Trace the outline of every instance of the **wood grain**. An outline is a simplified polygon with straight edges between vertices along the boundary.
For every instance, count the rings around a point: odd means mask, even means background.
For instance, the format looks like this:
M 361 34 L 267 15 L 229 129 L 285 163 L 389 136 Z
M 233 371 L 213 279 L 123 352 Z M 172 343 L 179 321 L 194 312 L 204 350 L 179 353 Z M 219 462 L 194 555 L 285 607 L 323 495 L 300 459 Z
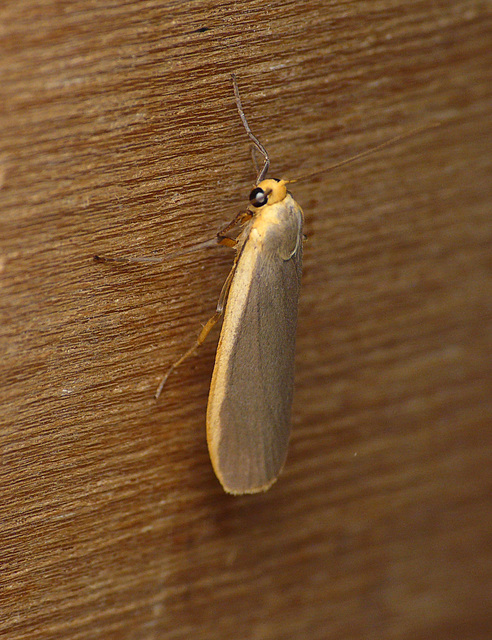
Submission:
M 492 627 L 491 479 L 491 374 L 492 22 L 490 2 L 465 0 L 285 1 L 104 2 L 4 1 L 0 10 L 1 325 L 0 636 L 11 639 L 371 639 L 489 639 Z M 254 175 L 244 132 L 236 114 L 229 74 L 236 71 L 252 128 L 271 152 L 273 177 L 305 175 L 413 128 L 438 121 L 443 125 L 336 171 L 301 181 L 291 189 L 307 215 L 304 274 L 299 324 L 293 434 L 287 464 L 277 484 L 267 494 L 236 499 L 222 493 L 207 457 L 204 423 L 207 393 L 213 363 L 214 339 L 174 375 L 157 405 L 151 397 L 165 368 L 186 349 L 211 314 L 233 257 L 227 250 L 187 254 L 156 267 L 95 265 L 92 254 L 127 256 L 174 251 L 210 238 L 244 206 Z

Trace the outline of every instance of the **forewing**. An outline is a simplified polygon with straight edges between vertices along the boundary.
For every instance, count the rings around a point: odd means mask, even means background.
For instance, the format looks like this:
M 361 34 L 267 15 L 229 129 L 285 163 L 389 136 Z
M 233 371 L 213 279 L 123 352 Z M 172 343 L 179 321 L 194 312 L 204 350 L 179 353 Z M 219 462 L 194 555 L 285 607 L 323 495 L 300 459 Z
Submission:
M 297 250 L 289 260 L 283 260 L 278 253 L 259 252 L 249 249 L 246 242 L 231 288 L 217 353 L 207 413 L 207 433 L 211 458 L 215 471 L 225 490 L 231 493 L 252 493 L 266 489 L 276 480 L 285 460 L 290 432 L 290 419 L 294 374 L 295 339 L 302 259 L 302 241 L 298 241 Z

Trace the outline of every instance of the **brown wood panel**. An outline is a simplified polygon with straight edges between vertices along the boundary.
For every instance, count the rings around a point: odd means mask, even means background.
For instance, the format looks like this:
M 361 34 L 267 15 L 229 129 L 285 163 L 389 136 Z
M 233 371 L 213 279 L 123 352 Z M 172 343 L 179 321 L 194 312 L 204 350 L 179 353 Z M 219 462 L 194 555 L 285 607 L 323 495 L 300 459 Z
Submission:
M 103 2 L 5 1 L 0 8 L 0 226 L 1 291 L 0 436 L 0 636 L 12 639 L 366 639 L 491 638 L 491 376 L 492 20 L 490 3 L 469 0 L 279 1 Z M 152 396 L 162 372 L 190 343 L 211 313 L 233 257 L 227 250 L 187 254 L 158 266 L 114 267 L 92 263 L 93 253 L 125 256 L 174 251 L 211 237 L 244 206 L 254 176 L 246 138 L 236 112 L 228 73 L 237 72 L 250 124 L 272 154 L 272 176 L 294 178 L 355 154 L 403 132 L 439 120 L 443 125 L 334 172 L 297 182 L 291 189 L 306 213 L 305 269 L 300 309 L 293 433 L 287 464 L 277 484 L 265 495 L 237 498 L 224 495 L 213 474 L 206 451 L 204 418 L 216 336 L 173 376 L 157 405 Z

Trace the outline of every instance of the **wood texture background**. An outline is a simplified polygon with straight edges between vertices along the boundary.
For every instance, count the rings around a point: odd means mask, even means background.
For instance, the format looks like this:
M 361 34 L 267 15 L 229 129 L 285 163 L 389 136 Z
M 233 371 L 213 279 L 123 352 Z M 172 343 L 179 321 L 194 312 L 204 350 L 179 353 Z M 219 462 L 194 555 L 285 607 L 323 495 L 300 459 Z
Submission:
M 0 7 L 1 345 L 0 636 L 11 639 L 378 639 L 474 639 L 492 637 L 491 382 L 492 15 L 490 1 L 394 0 L 120 2 L 5 0 Z M 217 334 L 170 381 L 159 403 L 151 398 L 162 373 L 190 343 L 211 314 L 233 256 L 228 250 L 187 254 L 161 266 L 114 267 L 92 263 L 93 253 L 122 256 L 174 251 L 211 237 L 244 206 L 254 177 L 247 140 L 236 113 L 229 74 L 236 71 L 252 128 L 272 153 L 272 176 L 296 178 L 414 128 L 441 120 L 442 125 L 348 166 L 292 186 L 306 213 L 305 271 L 300 311 L 292 440 L 288 460 L 279 482 L 266 494 L 235 499 L 222 493 L 207 457 L 204 418 Z

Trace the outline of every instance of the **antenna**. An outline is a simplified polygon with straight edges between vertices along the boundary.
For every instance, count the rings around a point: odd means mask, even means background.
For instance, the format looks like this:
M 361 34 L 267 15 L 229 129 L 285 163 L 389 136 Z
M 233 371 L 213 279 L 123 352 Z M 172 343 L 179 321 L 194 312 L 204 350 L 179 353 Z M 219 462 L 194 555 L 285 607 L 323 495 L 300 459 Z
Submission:
M 437 122 L 419 127 L 394 137 L 380 144 L 370 148 L 362 152 L 314 172 L 289 181 L 290 182 L 295 182 L 327 172 L 358 160 L 380 150 L 396 143 L 402 140 L 437 127 L 441 126 L 441 122 Z
M 256 148 L 264 157 L 264 165 L 257 177 L 256 184 L 257 185 L 264 179 L 269 169 L 270 163 L 270 159 L 268 153 L 265 148 L 258 139 L 252 132 L 250 128 L 243 109 L 240 97 L 236 76 L 234 73 L 231 73 L 237 109 L 240 117 L 248 136 L 252 141 Z

